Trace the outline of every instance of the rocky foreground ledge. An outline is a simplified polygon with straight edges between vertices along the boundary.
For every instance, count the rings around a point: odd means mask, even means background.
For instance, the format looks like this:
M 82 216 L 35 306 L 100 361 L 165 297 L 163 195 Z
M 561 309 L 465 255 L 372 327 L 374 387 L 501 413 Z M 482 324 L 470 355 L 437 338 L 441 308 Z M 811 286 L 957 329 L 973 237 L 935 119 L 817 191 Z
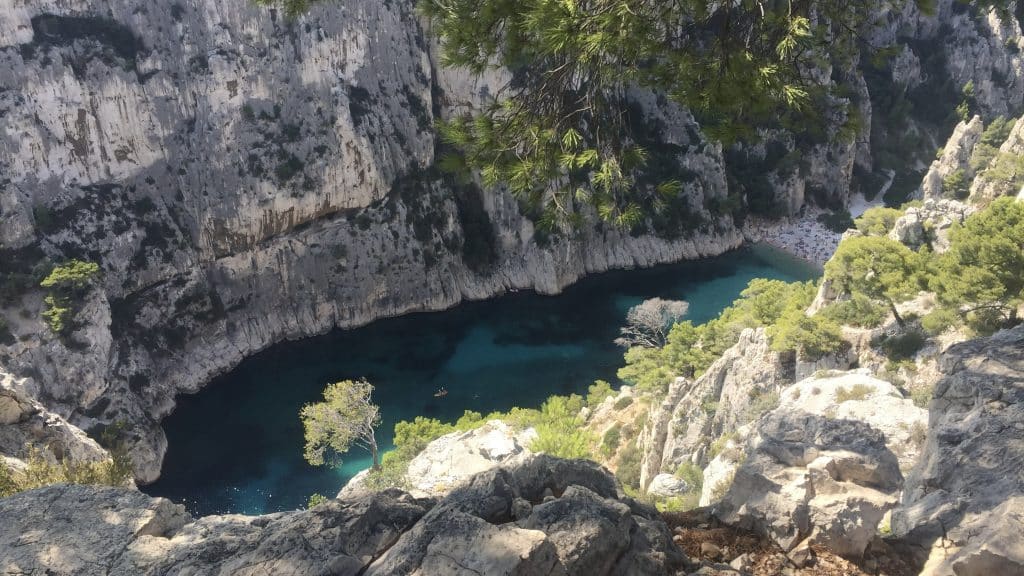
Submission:
M 27 492 L 0 501 L 0 574 L 100 575 L 213 574 L 254 575 L 282 574 L 391 576 L 420 574 L 427 575 L 655 575 L 671 574 L 688 564 L 657 511 L 620 494 L 614 478 L 597 464 L 532 455 L 511 466 L 482 472 L 442 499 L 417 498 L 396 489 L 345 500 L 331 500 L 312 509 L 261 516 L 209 516 L 194 521 L 181 506 L 128 489 L 60 485 Z

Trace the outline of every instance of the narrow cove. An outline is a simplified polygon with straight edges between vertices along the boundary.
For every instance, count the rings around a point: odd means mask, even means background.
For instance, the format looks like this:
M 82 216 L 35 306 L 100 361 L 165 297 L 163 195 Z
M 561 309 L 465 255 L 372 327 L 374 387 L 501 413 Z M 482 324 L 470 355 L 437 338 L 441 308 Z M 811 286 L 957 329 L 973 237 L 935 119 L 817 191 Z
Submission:
M 751 279 L 761 277 L 790 281 L 814 278 L 818 270 L 781 252 L 761 247 L 749 247 L 716 258 L 640 270 L 616 271 L 584 279 L 555 297 L 519 292 L 488 301 L 467 303 L 447 311 L 384 319 L 354 330 L 337 330 L 322 336 L 280 344 L 250 358 L 194 395 L 179 397 L 176 411 L 163 421 L 169 444 L 160 480 L 142 490 L 185 504 L 193 515 L 221 513 L 259 514 L 304 507 L 311 493 L 333 496 L 354 474 L 369 466 L 369 454 L 352 451 L 339 469 L 311 467 L 302 459 L 302 430 L 298 415 L 301 405 L 318 399 L 327 382 L 366 377 L 376 386 L 375 397 L 384 418 L 377 435 L 382 448 L 390 447 L 394 423 L 422 415 L 447 421 L 457 419 L 466 409 L 486 413 L 515 406 L 536 407 L 552 394 L 582 393 L 597 378 L 617 384 L 615 373 L 622 364 L 622 350 L 612 343 L 630 307 L 652 296 L 689 301 L 688 319 L 698 324 L 712 318 L 735 299 Z M 442 399 L 433 396 L 441 386 L 450 392 Z

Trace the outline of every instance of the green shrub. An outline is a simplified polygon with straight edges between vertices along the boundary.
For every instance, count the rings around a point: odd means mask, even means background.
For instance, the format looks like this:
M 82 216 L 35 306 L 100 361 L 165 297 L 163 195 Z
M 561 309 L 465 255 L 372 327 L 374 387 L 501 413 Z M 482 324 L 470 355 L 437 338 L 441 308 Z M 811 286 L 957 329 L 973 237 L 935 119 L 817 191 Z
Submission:
M 808 358 L 817 359 L 829 354 L 838 352 L 845 346 L 839 325 L 825 316 L 820 314 L 808 317 L 802 310 L 795 310 L 780 319 L 769 331 L 772 341 L 772 348 L 777 351 L 795 351 Z
M 126 486 L 132 477 L 131 462 L 123 451 L 115 452 L 112 459 L 100 461 L 74 462 L 66 459 L 58 463 L 54 463 L 45 458 L 39 449 L 30 446 L 25 469 L 15 472 L 0 458 L 0 497 L 55 484 L 83 484 L 117 486 Z
M 950 328 L 961 324 L 961 319 L 957 311 L 945 307 L 941 307 L 934 310 L 921 319 L 921 326 L 928 334 L 935 335 L 940 334 Z
M 669 334 L 667 344 L 661 348 L 631 348 L 625 355 L 626 365 L 618 371 L 619 378 L 637 387 L 640 391 L 662 395 L 676 376 L 696 377 L 703 373 L 724 351 L 736 343 L 743 329 L 773 325 L 786 310 L 805 309 L 813 299 L 816 291 L 815 283 L 788 283 L 776 280 L 754 279 L 733 304 L 721 312 L 717 318 L 699 326 L 686 321 L 675 324 Z
M 58 334 L 65 334 L 71 331 L 73 324 L 73 311 L 67 298 L 53 295 L 47 295 L 44 300 L 45 307 L 41 314 L 45 322 L 52 332 Z
M 64 264 L 54 267 L 48 276 L 41 281 L 40 286 L 44 288 L 51 288 L 67 292 L 75 292 L 85 290 L 99 274 L 99 266 L 95 263 L 78 260 L 72 260 Z
M 329 499 L 325 496 L 319 493 L 314 493 L 309 497 L 307 505 L 307 509 L 311 509 L 321 504 L 326 503 Z
M 880 236 L 887 235 L 893 228 L 897 219 L 903 215 L 903 211 L 898 209 L 883 207 L 874 207 L 865 211 L 860 217 L 855 220 L 855 226 L 857 230 L 866 235 Z
M 875 387 L 861 383 L 857 383 L 849 388 L 845 387 L 840 387 L 837 392 L 837 403 L 843 403 L 849 401 L 858 401 L 866 399 L 871 394 L 875 391 Z
M 744 422 L 750 422 L 759 418 L 764 414 L 778 407 L 780 400 L 780 394 L 776 391 L 766 391 L 759 389 L 755 389 L 751 394 L 751 401 L 744 412 L 742 418 Z
M 921 408 L 927 408 L 933 396 L 934 386 L 923 386 L 921 387 L 916 387 L 911 389 L 911 399 L 915 405 Z
M 927 341 L 926 337 L 922 332 L 915 330 L 911 330 L 901 334 L 882 339 L 877 345 L 890 360 L 896 361 L 913 359 L 917 352 L 921 350 Z
M 618 399 L 614 404 L 614 410 L 622 410 L 628 407 L 633 404 L 634 400 L 631 396 L 625 396 Z
M 821 310 L 820 314 L 826 319 L 840 325 L 871 328 L 881 325 L 888 314 L 888 310 L 882 305 L 861 294 L 855 294 L 851 299 L 829 305 Z
M 689 462 L 684 462 L 678 467 L 674 473 L 675 477 L 685 482 L 689 487 L 691 492 L 695 492 L 699 494 L 703 485 L 703 470 L 698 466 Z
M 621 442 L 621 428 L 619 424 L 615 424 L 604 433 L 601 445 L 601 453 L 607 458 L 615 454 Z
M 637 446 L 636 440 L 633 440 L 621 451 L 616 473 L 616 477 L 626 486 L 637 489 L 640 483 L 642 456 Z
M 942 189 L 944 197 L 961 200 L 965 199 L 969 196 L 970 188 L 970 184 L 963 169 L 959 169 L 948 175 L 943 180 Z
M 603 380 L 597 380 L 588 388 L 587 405 L 592 408 L 596 407 L 609 397 L 615 396 L 615 393 L 610 384 Z
M 64 264 L 54 267 L 48 275 L 40 282 L 40 286 L 51 290 L 44 300 L 45 307 L 42 315 L 45 322 L 54 333 L 65 335 L 75 328 L 74 316 L 84 293 L 99 274 L 99 266 L 95 263 L 78 260 L 72 260 Z

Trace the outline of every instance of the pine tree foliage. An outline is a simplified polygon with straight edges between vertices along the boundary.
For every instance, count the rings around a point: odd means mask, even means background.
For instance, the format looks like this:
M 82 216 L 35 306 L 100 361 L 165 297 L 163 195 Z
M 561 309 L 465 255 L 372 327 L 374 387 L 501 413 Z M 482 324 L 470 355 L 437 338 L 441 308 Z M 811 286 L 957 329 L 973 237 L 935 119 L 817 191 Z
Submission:
M 604 220 L 629 229 L 671 206 L 685 190 L 681 181 L 670 177 L 651 185 L 639 185 L 638 176 L 649 156 L 630 129 L 639 119 L 631 117 L 628 94 L 637 87 L 650 89 L 693 111 L 706 135 L 726 143 L 755 136 L 759 127 L 804 126 L 812 116 L 835 104 L 819 71 L 831 66 L 841 71 L 852 68 L 867 32 L 879 21 L 878 15 L 914 1 L 925 12 L 933 11 L 933 0 L 738 0 L 727 2 L 692 0 L 419 0 L 419 7 L 442 42 L 442 63 L 480 75 L 495 67 L 511 71 L 511 81 L 499 88 L 486 108 L 443 122 L 438 129 L 451 152 L 438 161 L 445 170 L 464 174 L 479 173 L 486 185 L 506 187 L 531 210 L 542 233 L 581 223 L 581 210 L 588 205 Z M 307 9 L 312 0 L 256 0 L 295 15 Z M 1005 9 L 1010 0 L 982 0 L 979 6 Z
M 305 444 L 304 457 L 312 465 L 323 465 L 331 458 L 335 460 L 355 445 L 370 451 L 374 470 L 380 466 L 375 431 L 380 422 L 379 408 L 371 400 L 373 386 L 365 380 L 354 381 L 348 380 L 329 385 L 323 392 L 324 402 L 306 404 L 301 410 L 300 415 L 304 428 Z

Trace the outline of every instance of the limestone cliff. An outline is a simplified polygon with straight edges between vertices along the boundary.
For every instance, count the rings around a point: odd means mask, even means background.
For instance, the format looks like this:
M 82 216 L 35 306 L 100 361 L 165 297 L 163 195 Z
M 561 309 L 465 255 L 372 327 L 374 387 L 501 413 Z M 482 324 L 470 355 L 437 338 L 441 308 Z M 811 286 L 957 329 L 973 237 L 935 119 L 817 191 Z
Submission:
M 434 119 L 483 101 L 502 80 L 498 72 L 480 81 L 438 66 L 435 46 L 408 1 L 355 0 L 326 4 L 293 21 L 243 0 L 140 3 L 127 0 L 0 0 L 0 217 L 0 364 L 22 378 L 27 392 L 56 414 L 88 431 L 124 420 L 139 480 L 155 479 L 166 444 L 158 422 L 173 408 L 175 395 L 197 389 L 247 356 L 274 343 L 416 310 L 438 309 L 524 287 L 554 293 L 586 273 L 715 255 L 744 241 L 731 216 L 711 210 L 729 195 L 791 214 L 808 202 L 845 204 L 854 172 L 873 169 L 867 135 L 855 141 L 840 137 L 837 116 L 821 139 L 774 132 L 765 144 L 726 152 L 704 138 L 689 113 L 646 93 L 633 94 L 634 108 L 662 168 L 684 176 L 687 217 L 626 234 L 592 221 L 575 236 L 541 236 L 513 198 L 446 178 L 435 170 Z M 944 42 L 945 63 L 928 73 L 959 83 L 975 79 L 977 104 L 987 114 L 1020 107 L 1019 26 L 955 9 L 952 0 L 941 0 L 933 17 L 914 12 L 886 15 L 877 39 L 903 42 L 909 47 L 886 82 L 916 82 L 913 62 L 928 56 L 934 42 Z M 36 288 L 40 268 L 71 257 L 96 261 L 103 270 L 102 284 L 81 304 L 79 329 L 68 338 L 57 338 L 38 320 L 44 294 Z M 846 79 L 866 133 L 875 96 L 856 69 L 832 71 Z

